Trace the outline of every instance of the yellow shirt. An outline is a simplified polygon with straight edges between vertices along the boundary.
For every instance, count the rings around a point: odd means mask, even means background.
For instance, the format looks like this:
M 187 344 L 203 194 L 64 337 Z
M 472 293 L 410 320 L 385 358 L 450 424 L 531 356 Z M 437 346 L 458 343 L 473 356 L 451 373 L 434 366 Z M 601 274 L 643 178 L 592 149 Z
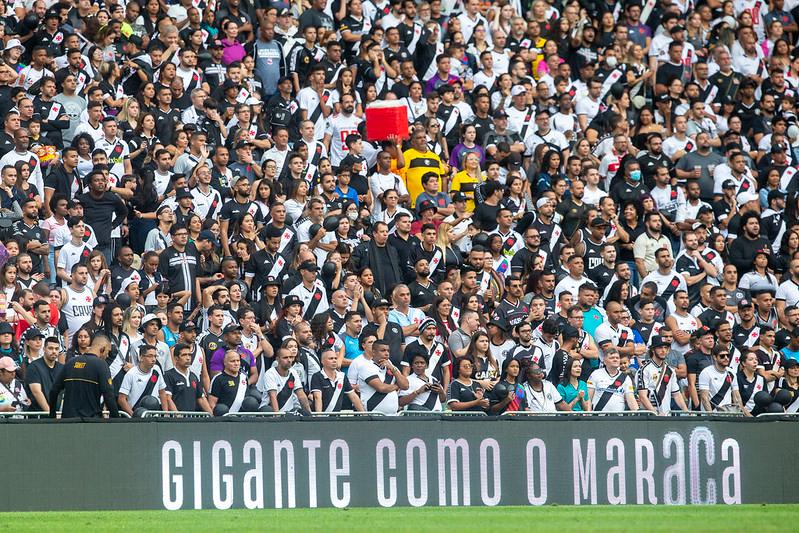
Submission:
M 411 207 L 415 207 L 416 199 L 424 190 L 421 181 L 421 177 L 428 172 L 436 172 L 441 176 L 445 174 L 445 168 L 439 157 L 433 152 L 429 150 L 423 153 L 413 148 L 411 148 L 403 153 L 405 164 L 405 181 L 409 194 L 411 202 Z M 439 178 L 439 190 L 441 190 L 441 181 Z
M 466 211 L 471 212 L 475 211 L 476 205 L 474 200 L 476 187 L 483 180 L 478 180 L 477 178 L 470 176 L 464 169 L 453 176 L 450 188 L 451 191 L 461 191 L 467 198 Z

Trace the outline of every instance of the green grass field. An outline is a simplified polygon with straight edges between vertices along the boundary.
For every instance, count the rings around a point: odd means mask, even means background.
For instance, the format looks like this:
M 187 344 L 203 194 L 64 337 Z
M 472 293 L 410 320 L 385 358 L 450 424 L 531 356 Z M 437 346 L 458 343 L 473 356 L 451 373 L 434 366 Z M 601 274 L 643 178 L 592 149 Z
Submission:
M 799 514 L 799 505 L 745 505 L 734 507 L 722 506 L 692 507 L 640 506 L 613 507 L 609 506 L 587 507 L 553 506 L 541 507 L 451 508 L 331 509 L 197 511 L 153 511 L 0 513 L 0 530 L 21 531 L 165 531 L 277 530 L 286 531 L 358 531 L 393 532 L 442 530 L 477 531 L 494 531 L 498 525 L 502 530 L 597 531 L 677 531 L 681 530 L 712 531 L 797 531 L 796 518 Z

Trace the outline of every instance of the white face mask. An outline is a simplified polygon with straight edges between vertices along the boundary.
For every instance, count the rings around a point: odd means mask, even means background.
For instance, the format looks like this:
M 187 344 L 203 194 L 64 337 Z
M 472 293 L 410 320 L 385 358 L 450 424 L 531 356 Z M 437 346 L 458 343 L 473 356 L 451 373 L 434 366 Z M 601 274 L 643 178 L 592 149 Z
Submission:
M 617 65 L 617 58 L 614 56 L 608 56 L 605 61 L 608 66 L 608 67 L 613 68 Z
M 358 213 L 356 212 L 348 212 L 347 215 L 347 217 L 349 220 L 354 222 L 358 217 Z

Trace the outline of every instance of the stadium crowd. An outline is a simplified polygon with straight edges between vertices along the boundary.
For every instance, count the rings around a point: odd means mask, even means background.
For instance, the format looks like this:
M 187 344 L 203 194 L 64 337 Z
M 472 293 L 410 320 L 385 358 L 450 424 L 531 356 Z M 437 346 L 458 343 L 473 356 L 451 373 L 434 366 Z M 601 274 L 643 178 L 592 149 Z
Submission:
M 135 414 L 143 409 L 213 413 L 371 411 L 390 415 L 402 410 L 512 412 L 645 410 L 664 415 L 677 411 L 799 412 L 799 126 L 795 109 L 799 84 L 797 0 L 571 0 L 550 3 L 544 0 L 305 0 L 296 2 L 236 0 L 106 1 L 1 0 L 0 117 L 0 412 L 61 411 L 63 417 Z M 407 113 L 408 129 L 370 138 L 369 108 Z

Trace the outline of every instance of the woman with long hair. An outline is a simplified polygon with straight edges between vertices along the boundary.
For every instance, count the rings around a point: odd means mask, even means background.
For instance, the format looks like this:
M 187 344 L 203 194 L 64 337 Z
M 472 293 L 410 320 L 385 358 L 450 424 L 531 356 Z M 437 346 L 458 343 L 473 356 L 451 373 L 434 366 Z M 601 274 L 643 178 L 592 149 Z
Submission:
M 550 148 L 542 157 L 540 169 L 536 178 L 536 183 L 535 196 L 541 195 L 544 191 L 552 189 L 553 181 L 556 177 L 565 177 L 561 170 L 562 162 L 562 156 L 560 152 Z
M 141 114 L 141 106 L 137 99 L 131 97 L 126 99 L 119 114 L 117 116 L 119 129 L 122 133 L 123 139 L 128 142 L 132 139 L 135 133 L 134 133 L 139 123 L 139 119 Z
M 795 413 L 799 412 L 799 362 L 795 359 L 785 359 L 784 368 L 785 372 L 783 377 L 778 379 L 774 392 L 775 397 L 779 392 L 784 390 L 790 393 L 791 403 L 784 406 L 787 413 Z
M 479 200 L 478 196 L 478 189 L 485 180 L 483 174 L 480 163 L 480 155 L 475 152 L 467 152 L 464 157 L 462 170 L 456 173 L 452 180 L 450 187 L 451 192 L 458 191 L 462 192 L 467 198 L 466 211 L 470 213 L 474 211 Z
M 488 399 L 485 395 L 485 389 L 481 387 L 478 381 L 472 378 L 474 371 L 474 363 L 472 359 L 468 357 L 459 357 L 454 364 L 454 373 L 455 379 L 450 383 L 447 395 L 447 404 L 452 411 L 486 411 L 490 404 Z
M 303 179 L 299 180 L 293 180 L 290 184 L 287 196 L 287 200 L 283 203 L 286 210 L 286 214 L 295 222 L 301 217 L 305 210 L 308 199 L 309 190 L 308 183 Z
M 491 353 L 490 346 L 490 340 L 488 334 L 482 331 L 478 331 L 472 337 L 466 352 L 466 357 L 469 357 L 474 363 L 473 373 L 472 377 L 477 380 L 480 385 L 487 390 L 491 390 L 498 379 L 500 371 L 499 365 Z
M 474 124 L 468 123 L 461 126 L 460 138 L 461 142 L 452 148 L 449 161 L 450 166 L 459 170 L 465 166 L 464 158 L 470 153 L 476 153 L 479 157 L 479 162 L 482 166 L 485 162 L 485 152 L 481 145 L 477 145 L 477 130 Z
M 512 105 L 511 100 L 511 90 L 513 86 L 513 77 L 507 73 L 501 73 L 498 77 L 495 83 L 495 89 L 491 94 L 491 108 L 495 110 L 506 109 Z
M 424 120 L 424 125 L 427 136 L 427 147 L 433 152 L 443 161 L 447 161 L 449 158 L 449 150 L 446 139 L 442 132 L 441 124 L 436 117 L 431 117 Z
M 452 308 L 452 304 L 448 298 L 439 295 L 434 298 L 430 313 L 431 318 L 435 320 L 437 328 L 437 335 L 441 342 L 446 344 L 450 334 L 457 329 L 458 326 L 451 316 Z
M 349 94 L 353 96 L 355 100 L 355 116 L 363 116 L 363 107 L 361 101 L 361 97 L 357 90 L 355 90 L 353 72 L 349 69 L 342 69 L 336 82 L 335 87 L 331 90 L 329 98 L 327 102 L 329 106 L 333 106 L 336 113 L 341 113 L 341 108 L 340 101 L 344 95 Z
M 581 379 L 582 369 L 580 362 L 572 357 L 568 357 L 565 365 L 563 378 L 556 388 L 567 405 L 568 410 L 580 412 L 587 412 L 591 411 L 591 404 L 589 398 L 589 393 L 586 382 Z
M 640 150 L 647 149 L 646 142 L 650 134 L 657 133 L 666 138 L 668 135 L 664 127 L 656 121 L 655 114 L 651 109 L 644 107 L 639 111 L 638 120 L 634 129 L 635 134 L 631 136 L 632 144 Z
M 780 242 L 779 250 L 775 258 L 777 264 L 775 268 L 777 272 L 787 272 L 791 260 L 799 249 L 799 232 L 795 228 L 791 228 L 786 231 L 784 231 Z
M 147 111 L 141 113 L 138 119 L 138 122 L 129 141 L 130 158 L 133 168 L 140 169 L 144 166 L 149 150 L 158 141 L 156 135 L 156 119 L 153 113 Z
M 189 232 L 189 242 L 194 243 L 198 240 L 200 232 L 202 231 L 203 219 L 199 215 L 195 213 L 191 213 L 188 218 L 186 225 Z
M 630 285 L 626 280 L 616 280 L 609 288 L 602 305 L 606 305 L 610 302 L 615 302 L 621 304 L 624 308 L 629 308 L 629 303 L 631 294 Z
M 716 233 L 710 237 L 709 242 L 709 248 L 717 252 L 724 263 L 728 263 L 729 254 L 726 237 L 720 233 Z
M 625 62 L 626 77 L 627 85 L 630 89 L 629 93 L 631 97 L 639 96 L 646 97 L 651 90 L 648 83 L 654 72 L 647 63 L 646 54 L 643 47 L 638 44 L 632 44 L 628 50 L 627 56 Z
M 17 265 L 12 261 L 7 261 L 0 270 L 0 289 L 5 295 L 6 301 L 9 302 L 13 301 L 16 293 L 19 290 L 20 286 L 17 280 Z
M 99 71 L 104 80 L 100 83 L 100 87 L 103 91 L 103 98 L 104 110 L 107 115 L 116 115 L 123 106 L 127 100 L 120 80 L 122 75 L 120 67 L 116 62 L 110 61 L 104 61 L 101 65 Z
M 17 177 L 15 185 L 15 195 L 21 206 L 29 199 L 33 199 L 40 210 L 42 206 L 42 191 L 39 191 L 35 185 L 29 182 L 31 171 L 31 166 L 29 162 L 25 161 L 17 161 L 14 165 L 17 173 Z
M 455 267 L 459 267 L 462 263 L 462 256 L 459 250 L 453 246 L 453 240 L 455 236 L 455 232 L 453 226 L 447 222 L 442 222 L 439 227 L 438 231 L 436 244 L 443 254 L 446 268 Z
M 373 307 L 373 303 L 383 297 L 379 289 L 375 285 L 375 280 L 373 272 L 370 267 L 363 267 L 358 274 L 359 279 L 364 291 L 365 298 L 370 307 Z
M 144 250 L 147 235 L 153 229 L 157 227 L 156 211 L 159 207 L 158 196 L 154 181 L 155 177 L 153 172 L 148 170 L 141 172 L 136 192 L 130 202 L 131 211 L 129 216 L 130 232 L 130 242 L 134 252 L 141 254 Z
M 525 181 L 519 174 L 509 174 L 506 179 L 505 190 L 501 205 L 506 208 L 510 209 L 513 215 L 514 220 L 518 221 L 527 211 L 527 204 L 524 192 Z
M 81 326 L 71 338 L 71 347 L 67 350 L 65 358 L 65 363 L 74 357 L 88 354 L 88 351 L 94 336 L 93 332 L 86 326 Z
M 176 163 L 178 157 L 187 151 L 189 142 L 188 133 L 181 129 L 180 130 L 176 130 L 173 136 L 171 144 L 167 145 L 165 148 L 170 154 L 172 158 L 172 166 Z
M 521 366 L 519 360 L 509 357 L 503 363 L 499 381 L 489 393 L 488 395 L 491 405 L 490 410 L 491 414 L 501 414 L 507 411 L 513 412 L 526 410 L 527 406 L 523 387 L 521 383 Z
M 256 180 L 252 188 L 252 199 L 258 207 L 263 221 L 267 221 L 271 220 L 270 207 L 275 201 L 275 192 L 273 188 L 273 182 L 266 179 Z
M 102 252 L 98 250 L 94 250 L 88 255 L 87 264 L 89 274 L 87 282 L 87 287 L 93 292 L 94 296 L 101 294 L 111 295 L 112 289 L 111 275 L 109 267 Z
M 263 249 L 265 245 L 258 235 L 257 226 L 254 215 L 246 211 L 234 220 L 232 227 L 232 235 L 230 241 L 231 245 L 240 240 L 248 240 L 252 242 L 257 250 Z
M 136 97 L 140 104 L 141 113 L 155 113 L 157 108 L 155 83 L 149 81 L 142 84 Z

